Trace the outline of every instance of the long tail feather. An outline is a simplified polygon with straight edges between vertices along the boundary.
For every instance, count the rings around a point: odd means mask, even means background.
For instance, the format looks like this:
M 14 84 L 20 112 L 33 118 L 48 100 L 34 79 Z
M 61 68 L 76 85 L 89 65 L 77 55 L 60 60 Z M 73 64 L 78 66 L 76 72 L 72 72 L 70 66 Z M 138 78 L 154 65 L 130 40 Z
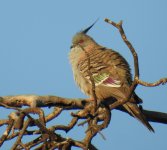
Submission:
M 136 118 L 145 126 L 151 131 L 154 132 L 154 130 L 147 120 L 146 118 L 137 105 L 133 103 L 128 102 L 122 106 L 131 114 Z

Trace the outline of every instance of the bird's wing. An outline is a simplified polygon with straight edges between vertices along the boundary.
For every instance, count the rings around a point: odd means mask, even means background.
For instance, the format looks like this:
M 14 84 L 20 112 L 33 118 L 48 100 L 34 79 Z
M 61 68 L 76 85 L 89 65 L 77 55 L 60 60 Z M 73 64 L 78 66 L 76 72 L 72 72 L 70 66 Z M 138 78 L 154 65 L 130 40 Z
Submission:
M 112 87 L 121 87 L 121 85 L 125 83 L 130 84 L 131 82 L 131 78 L 130 69 L 128 64 L 124 58 L 118 53 L 114 51 L 109 50 L 104 48 L 102 49 L 101 47 L 101 49 L 93 51 L 89 56 L 90 60 L 90 64 L 88 68 L 88 58 L 86 58 L 81 61 L 80 62 L 78 66 L 81 73 L 83 77 L 87 79 L 90 83 L 90 72 L 94 80 L 96 86 L 100 85 Z M 90 71 L 89 69 L 90 67 Z
M 96 86 L 101 85 L 112 87 L 121 87 L 121 81 L 119 80 L 115 80 L 117 79 L 112 78 L 111 74 L 108 72 L 100 72 L 99 74 L 95 75 L 93 75 L 93 78 Z

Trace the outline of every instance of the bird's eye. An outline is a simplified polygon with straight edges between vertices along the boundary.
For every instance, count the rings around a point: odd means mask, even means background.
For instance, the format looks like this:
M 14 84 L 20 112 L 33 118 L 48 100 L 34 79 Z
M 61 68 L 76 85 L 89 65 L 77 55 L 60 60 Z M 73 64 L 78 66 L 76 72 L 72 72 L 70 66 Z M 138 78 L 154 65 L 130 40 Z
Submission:
M 79 43 L 83 43 L 84 41 L 82 38 L 79 42 Z

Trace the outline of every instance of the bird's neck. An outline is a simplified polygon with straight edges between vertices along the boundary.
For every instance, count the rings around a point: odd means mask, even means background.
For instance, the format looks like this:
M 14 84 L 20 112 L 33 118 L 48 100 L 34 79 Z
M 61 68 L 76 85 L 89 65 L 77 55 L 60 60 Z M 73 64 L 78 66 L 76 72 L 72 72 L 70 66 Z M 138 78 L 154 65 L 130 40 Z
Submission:
M 91 53 L 100 47 L 101 46 L 96 43 L 92 43 L 90 44 L 86 45 L 88 46 L 83 47 L 86 52 Z

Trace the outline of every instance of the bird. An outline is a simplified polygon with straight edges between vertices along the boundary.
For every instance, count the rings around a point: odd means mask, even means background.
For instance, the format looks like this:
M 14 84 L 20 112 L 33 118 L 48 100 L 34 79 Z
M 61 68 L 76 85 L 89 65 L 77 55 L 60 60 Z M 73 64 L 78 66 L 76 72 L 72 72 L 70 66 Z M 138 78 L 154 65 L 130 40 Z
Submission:
M 87 34 L 89 30 L 93 27 L 96 22 L 85 29 L 78 32 L 73 36 L 71 48 L 69 54 L 69 58 L 72 68 L 74 79 L 76 83 L 83 92 L 88 96 L 90 100 L 94 100 L 92 89 L 92 85 L 91 78 L 89 73 L 90 71 L 94 82 L 95 88 L 95 93 L 98 101 L 101 102 L 108 98 L 113 98 L 117 101 L 121 101 L 127 98 L 132 82 L 132 78 L 130 66 L 124 57 L 116 51 L 110 48 L 107 48 L 97 43 L 92 37 Z M 142 123 L 146 127 L 151 131 L 154 132 L 153 127 L 149 123 L 137 104 L 142 103 L 142 99 L 138 97 L 136 93 L 134 92 L 131 97 L 130 100 L 121 106 L 131 115 Z M 88 64 L 88 55 L 89 57 L 89 67 Z

